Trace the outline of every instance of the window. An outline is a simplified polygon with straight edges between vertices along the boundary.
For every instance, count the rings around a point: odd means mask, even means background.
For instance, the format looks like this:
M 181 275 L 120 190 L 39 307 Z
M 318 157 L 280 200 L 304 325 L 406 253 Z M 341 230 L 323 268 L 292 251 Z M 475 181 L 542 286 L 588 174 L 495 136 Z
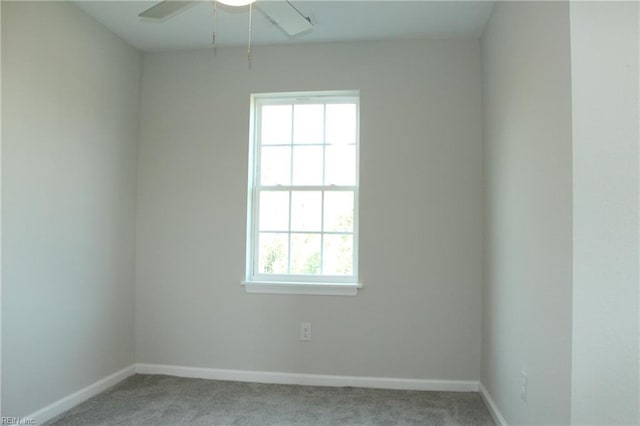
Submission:
M 313 294 L 355 294 L 357 290 L 358 214 L 359 94 L 352 92 L 320 92 L 261 94 L 252 96 L 252 114 L 249 184 L 246 290 L 250 292 Z

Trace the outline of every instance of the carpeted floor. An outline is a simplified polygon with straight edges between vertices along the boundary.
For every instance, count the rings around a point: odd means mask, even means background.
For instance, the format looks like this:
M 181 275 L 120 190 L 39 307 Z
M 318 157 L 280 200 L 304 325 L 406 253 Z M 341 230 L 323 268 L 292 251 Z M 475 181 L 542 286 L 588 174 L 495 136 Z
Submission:
M 493 425 L 492 420 L 478 393 L 407 391 L 354 388 L 278 385 L 192 379 L 158 375 L 135 375 L 108 390 L 50 421 L 48 425 L 274 425 Z

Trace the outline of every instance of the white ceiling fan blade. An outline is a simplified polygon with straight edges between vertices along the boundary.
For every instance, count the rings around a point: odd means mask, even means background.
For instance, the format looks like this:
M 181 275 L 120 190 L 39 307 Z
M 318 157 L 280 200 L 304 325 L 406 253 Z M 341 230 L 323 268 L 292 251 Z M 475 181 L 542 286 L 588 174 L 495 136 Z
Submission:
M 255 3 L 256 7 L 260 9 L 268 19 L 290 36 L 294 36 L 312 29 L 313 25 L 310 20 L 306 17 L 288 1 L 284 0 L 276 1 L 263 0 Z
M 165 0 L 153 6 L 138 14 L 138 16 L 143 18 L 158 19 L 163 19 L 184 8 L 191 5 L 194 1 L 175 1 Z

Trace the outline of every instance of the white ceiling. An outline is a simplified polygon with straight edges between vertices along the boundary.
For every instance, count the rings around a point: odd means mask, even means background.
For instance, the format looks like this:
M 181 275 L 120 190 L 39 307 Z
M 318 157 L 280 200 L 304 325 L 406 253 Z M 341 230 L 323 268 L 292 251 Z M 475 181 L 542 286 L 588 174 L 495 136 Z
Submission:
M 363 1 L 331 1 L 291 0 L 291 3 L 314 22 L 314 28 L 310 32 L 292 39 L 271 23 L 259 12 L 254 9 L 253 44 L 269 44 L 427 38 L 479 38 L 491 12 L 494 1 Z M 80 8 L 132 45 L 143 51 L 156 51 L 198 48 L 211 46 L 213 11 L 212 2 L 202 1 L 189 7 L 161 22 L 154 22 L 138 18 L 138 13 L 154 5 L 155 1 L 111 1 L 75 1 Z M 217 44 L 221 46 L 247 45 L 248 33 L 248 8 L 233 9 L 219 6 L 218 17 Z

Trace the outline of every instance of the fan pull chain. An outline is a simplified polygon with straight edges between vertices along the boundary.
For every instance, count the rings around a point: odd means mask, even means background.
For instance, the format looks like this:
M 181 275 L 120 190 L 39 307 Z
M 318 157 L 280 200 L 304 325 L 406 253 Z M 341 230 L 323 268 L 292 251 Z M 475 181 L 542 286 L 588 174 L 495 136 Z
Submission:
M 217 26 L 217 0 L 213 0 L 213 26 L 212 43 L 214 51 L 214 56 L 218 55 L 217 54 L 216 36 Z
M 249 3 L 249 19 L 248 40 L 248 66 L 250 70 L 251 68 L 252 54 L 251 46 L 252 38 L 252 11 L 253 3 Z

